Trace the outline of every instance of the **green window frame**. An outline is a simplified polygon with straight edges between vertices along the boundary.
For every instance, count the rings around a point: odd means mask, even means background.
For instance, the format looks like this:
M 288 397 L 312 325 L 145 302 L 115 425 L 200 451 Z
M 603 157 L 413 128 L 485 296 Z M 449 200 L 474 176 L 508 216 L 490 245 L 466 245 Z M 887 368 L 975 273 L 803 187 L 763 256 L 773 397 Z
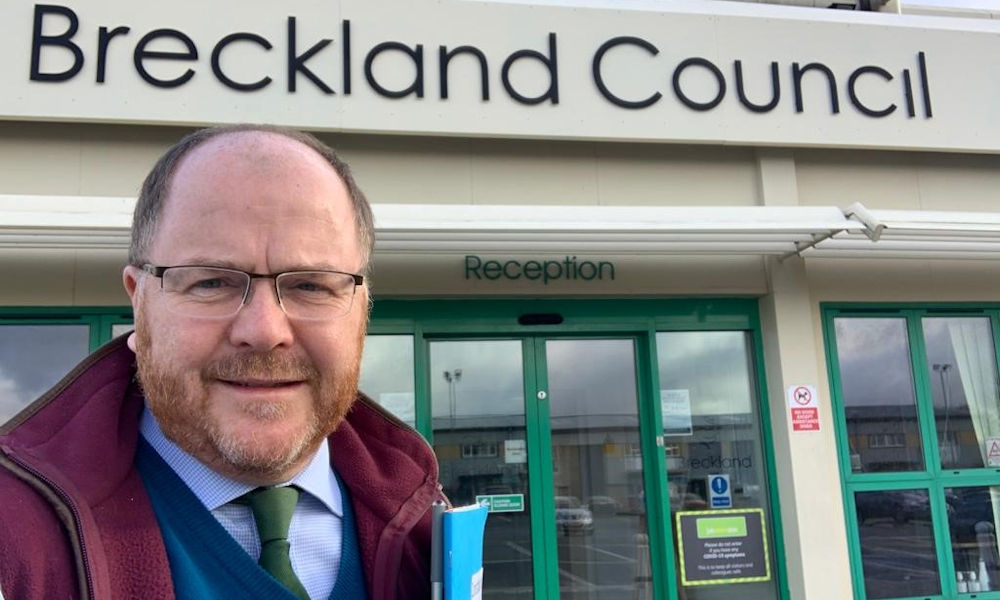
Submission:
M 978 600 L 1000 599 L 1000 590 L 980 591 L 959 591 L 952 547 L 952 535 L 949 515 L 953 510 L 945 493 L 952 488 L 1000 486 L 1000 468 L 985 466 L 981 468 L 942 468 L 934 400 L 934 385 L 944 386 L 928 366 L 928 351 L 923 328 L 925 318 L 988 318 L 994 355 L 993 364 L 1000 371 L 1000 304 L 940 303 L 822 303 L 822 321 L 846 522 L 854 596 L 855 600 L 870 600 L 865 588 L 864 565 L 856 494 L 868 492 L 897 492 L 901 490 L 926 490 L 929 499 L 932 537 L 940 583 L 940 594 L 914 596 L 898 596 L 899 600 L 915 598 L 931 600 L 942 599 L 974 598 Z M 908 340 L 909 362 L 916 405 L 917 430 L 919 434 L 922 468 L 907 471 L 859 472 L 859 457 L 852 463 L 846 404 L 838 351 L 835 320 L 852 319 L 898 319 L 904 322 Z
M 112 326 L 122 324 L 130 324 L 134 321 L 131 307 L 0 307 L 0 325 L 62 325 L 69 324 L 89 326 L 89 350 L 92 352 L 112 339 Z

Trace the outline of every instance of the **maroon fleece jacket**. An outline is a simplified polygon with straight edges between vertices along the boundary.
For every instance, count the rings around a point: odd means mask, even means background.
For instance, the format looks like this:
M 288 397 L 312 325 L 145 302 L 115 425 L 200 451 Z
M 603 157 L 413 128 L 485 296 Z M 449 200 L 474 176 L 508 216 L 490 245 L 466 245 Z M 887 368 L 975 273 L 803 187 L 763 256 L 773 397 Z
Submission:
M 169 599 L 174 597 L 168 562 L 151 505 L 134 463 L 143 398 L 134 380 L 134 356 L 121 337 L 96 351 L 46 394 L 0 428 L 0 588 L 6 600 L 96 599 Z M 342 425 L 330 436 L 331 462 L 350 493 L 367 587 L 372 600 L 413 600 L 429 598 L 430 503 L 441 497 L 436 459 L 424 438 L 361 394 Z

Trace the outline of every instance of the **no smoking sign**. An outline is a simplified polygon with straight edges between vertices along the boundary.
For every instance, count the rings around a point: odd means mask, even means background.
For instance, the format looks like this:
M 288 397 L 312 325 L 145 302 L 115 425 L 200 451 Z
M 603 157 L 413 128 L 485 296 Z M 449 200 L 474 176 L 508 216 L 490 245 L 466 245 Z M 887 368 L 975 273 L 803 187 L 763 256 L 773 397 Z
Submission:
M 791 385 L 787 389 L 786 395 L 790 413 L 790 417 L 793 431 L 819 431 L 818 398 L 815 386 L 811 385 Z

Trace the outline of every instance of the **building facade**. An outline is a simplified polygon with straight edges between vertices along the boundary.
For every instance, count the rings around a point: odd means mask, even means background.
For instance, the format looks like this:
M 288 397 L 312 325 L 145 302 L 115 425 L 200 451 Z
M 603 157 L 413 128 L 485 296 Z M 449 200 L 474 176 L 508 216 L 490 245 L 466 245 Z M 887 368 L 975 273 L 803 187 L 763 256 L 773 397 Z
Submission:
M 0 140 L 0 421 L 12 416 L 97 346 L 130 329 L 132 314 L 120 282 L 134 198 L 146 172 L 163 149 L 195 127 L 216 123 L 269 122 L 311 130 L 345 156 L 374 206 L 377 232 L 372 315 L 362 369 L 362 389 L 424 434 L 436 450 L 446 491 L 455 503 L 488 502 L 484 598 L 813 600 L 1000 597 L 1000 401 L 997 375 L 1000 338 L 1000 124 L 999 25 L 997 20 L 720 2 L 475 2 L 469 1 L 236 3 L 77 1 L 40 4 L 19 1 L 2 6 Z

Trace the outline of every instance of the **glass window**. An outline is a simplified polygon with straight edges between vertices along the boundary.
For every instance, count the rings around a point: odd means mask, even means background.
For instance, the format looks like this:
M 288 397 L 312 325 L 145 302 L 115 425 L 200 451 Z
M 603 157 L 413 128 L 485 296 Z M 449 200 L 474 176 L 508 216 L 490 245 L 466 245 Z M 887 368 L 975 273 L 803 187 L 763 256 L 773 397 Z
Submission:
M 0 325 L 0 423 L 7 420 L 38 397 L 68 373 L 89 351 L 90 329 L 88 325 Z
M 835 326 L 842 401 L 846 419 L 851 466 L 854 472 L 916 471 L 924 469 L 920 435 L 917 420 L 916 398 L 910 360 L 910 352 L 905 318 L 836 318 Z M 871 445 L 872 435 L 878 440 L 892 439 L 904 441 L 902 445 Z
M 412 426 L 415 424 L 414 364 L 413 335 L 368 335 L 365 342 L 360 374 L 359 389 L 403 421 Z
M 661 332 L 656 334 L 661 406 L 664 432 L 667 476 L 673 525 L 678 511 L 712 510 L 710 482 L 717 474 L 729 477 L 728 506 L 724 503 L 714 508 L 763 509 L 765 525 L 771 522 L 761 435 L 759 407 L 753 375 L 752 356 L 747 334 L 739 331 L 689 332 Z M 731 591 L 721 594 L 720 585 L 683 586 L 678 576 L 678 596 L 686 600 L 731 597 L 737 594 Z M 778 598 L 773 576 L 769 581 L 739 583 L 739 597 L 762 599 Z M 773 555 L 770 555 L 769 573 L 774 573 Z
M 960 592 L 1000 590 L 1000 573 L 998 563 L 998 553 L 997 532 L 1000 525 L 1000 487 L 975 486 L 946 488 L 945 492 L 956 586 Z
M 929 494 L 927 489 L 907 489 L 903 490 L 868 491 L 854 493 L 866 598 L 870 600 L 878 599 L 935 595 L 941 593 L 937 556 L 932 527 Z
M 927 357 L 941 465 L 944 469 L 982 468 L 987 465 L 988 439 L 1000 437 L 1000 397 L 998 391 L 996 360 L 990 323 L 988 317 L 931 317 L 922 320 Z
M 948 598 L 1000 589 L 997 554 L 998 504 L 1000 453 L 1000 398 L 994 337 L 1000 315 L 995 311 L 947 313 L 942 310 L 908 308 L 897 317 L 874 318 L 836 315 L 832 320 L 839 363 L 830 367 L 841 374 L 833 389 L 835 400 L 839 399 L 848 436 L 838 441 L 849 448 L 850 467 L 843 465 L 845 486 L 854 500 L 854 522 L 860 543 L 861 569 L 866 599 L 941 596 Z M 950 554 L 942 547 L 940 555 L 934 546 L 950 543 Z
M 112 338 L 115 338 L 134 329 L 134 324 L 130 323 L 117 323 L 112 325 Z

